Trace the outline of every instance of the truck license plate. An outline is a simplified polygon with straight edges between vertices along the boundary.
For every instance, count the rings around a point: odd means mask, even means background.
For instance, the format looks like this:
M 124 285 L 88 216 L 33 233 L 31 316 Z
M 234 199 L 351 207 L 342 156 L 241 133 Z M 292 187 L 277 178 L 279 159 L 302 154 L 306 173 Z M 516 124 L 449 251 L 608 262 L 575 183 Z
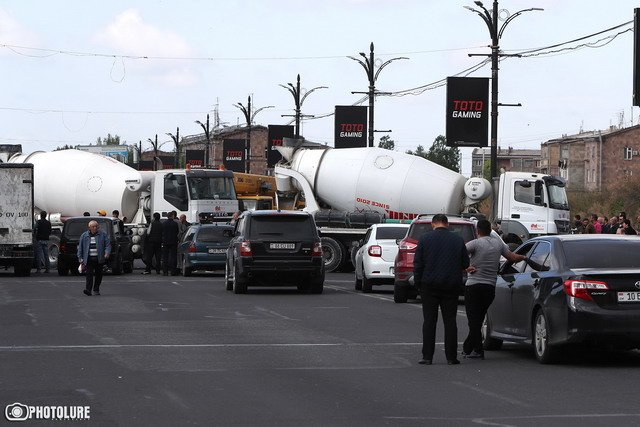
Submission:
M 218 254 L 225 253 L 226 251 L 226 249 L 208 249 L 208 253 L 211 254 Z
M 295 249 L 295 243 L 271 243 L 270 245 L 270 249 L 286 249 L 291 250 Z
M 618 302 L 640 302 L 640 292 L 618 292 L 617 294 Z

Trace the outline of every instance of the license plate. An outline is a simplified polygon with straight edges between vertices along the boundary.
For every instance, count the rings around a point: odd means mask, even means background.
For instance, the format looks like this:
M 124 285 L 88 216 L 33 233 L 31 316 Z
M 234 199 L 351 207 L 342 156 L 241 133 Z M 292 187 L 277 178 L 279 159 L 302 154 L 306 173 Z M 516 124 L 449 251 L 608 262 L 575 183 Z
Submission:
M 295 243 L 271 243 L 269 247 L 271 248 L 269 249 L 284 249 L 291 250 L 295 249 Z
M 225 253 L 226 251 L 226 249 L 222 248 L 224 249 L 208 249 L 208 253 L 211 254 L 218 254 Z
M 617 295 L 618 302 L 640 302 L 640 292 L 618 292 Z

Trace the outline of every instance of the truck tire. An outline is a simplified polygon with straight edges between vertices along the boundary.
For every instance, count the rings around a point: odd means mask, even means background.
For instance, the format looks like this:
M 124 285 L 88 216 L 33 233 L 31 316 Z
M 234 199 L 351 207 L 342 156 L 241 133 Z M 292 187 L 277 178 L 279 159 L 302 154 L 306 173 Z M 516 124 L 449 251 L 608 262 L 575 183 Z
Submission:
M 60 246 L 60 237 L 56 235 L 50 235 L 48 247 L 50 267 L 50 269 L 57 269 Z
M 338 241 L 330 237 L 321 237 L 322 242 L 323 256 L 325 267 L 325 272 L 333 272 L 337 270 L 342 266 L 345 252 L 341 243 Z

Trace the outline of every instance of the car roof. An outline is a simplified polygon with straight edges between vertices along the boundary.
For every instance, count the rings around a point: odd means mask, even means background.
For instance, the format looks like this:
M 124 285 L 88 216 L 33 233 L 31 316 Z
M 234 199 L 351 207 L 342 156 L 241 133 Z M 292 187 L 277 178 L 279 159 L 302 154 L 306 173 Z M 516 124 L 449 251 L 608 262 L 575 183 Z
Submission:
M 244 214 L 254 216 L 310 216 L 310 213 L 303 211 L 278 210 L 277 210 L 257 210 L 253 211 L 245 211 Z
M 410 224 L 406 223 L 379 223 L 375 224 L 372 224 L 370 227 L 371 229 L 380 228 L 401 227 L 404 228 L 409 228 Z
M 452 215 L 447 215 L 448 223 L 461 224 L 469 224 L 475 226 L 475 221 L 470 219 Z M 413 220 L 412 223 L 431 223 L 433 218 L 434 214 L 430 214 L 428 215 L 420 215 Z
M 600 234 L 566 234 L 562 235 L 553 235 L 539 236 L 528 241 L 549 240 L 565 242 L 578 241 L 592 242 L 594 243 L 608 241 L 636 241 L 640 242 L 640 237 L 636 235 Z
M 115 221 L 119 221 L 119 219 L 114 218 L 110 217 L 100 216 L 77 216 L 75 217 L 69 217 L 65 219 L 65 222 L 71 221 L 72 222 L 85 220 L 86 221 L 90 221 L 94 220 L 99 221 L 109 221 L 113 222 Z
M 206 224 L 195 224 L 190 227 L 198 230 L 203 229 L 213 228 L 232 229 L 234 228 L 234 226 L 226 223 L 221 224 L 214 223 Z

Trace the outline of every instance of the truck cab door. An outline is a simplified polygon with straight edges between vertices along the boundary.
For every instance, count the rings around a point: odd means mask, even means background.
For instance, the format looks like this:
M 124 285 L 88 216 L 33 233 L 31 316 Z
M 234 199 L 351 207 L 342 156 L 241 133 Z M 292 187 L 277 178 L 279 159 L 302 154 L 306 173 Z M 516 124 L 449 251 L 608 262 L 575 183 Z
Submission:
M 545 198 L 544 181 L 540 179 L 516 178 L 511 178 L 509 186 L 510 192 L 508 216 L 508 221 L 519 222 L 529 235 L 547 234 L 547 225 L 549 220 L 548 215 L 547 202 Z

